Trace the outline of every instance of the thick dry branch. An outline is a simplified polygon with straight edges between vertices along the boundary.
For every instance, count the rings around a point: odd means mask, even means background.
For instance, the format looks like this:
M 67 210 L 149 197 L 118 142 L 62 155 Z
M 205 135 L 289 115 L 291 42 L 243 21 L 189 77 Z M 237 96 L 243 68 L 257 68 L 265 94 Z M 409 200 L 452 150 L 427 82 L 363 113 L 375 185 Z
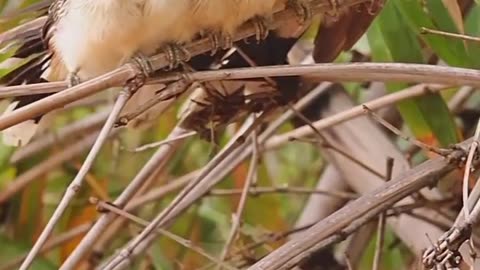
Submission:
M 383 81 L 381 82 L 402 82 L 423 83 L 442 84 L 450 86 L 458 86 L 463 85 L 476 86 L 480 86 L 480 71 L 473 69 L 443 66 L 421 64 L 399 63 L 327 63 L 325 64 L 291 65 L 282 65 L 228 69 L 182 73 L 175 73 L 148 80 L 146 84 L 158 84 L 181 80 L 192 81 L 204 81 L 235 80 L 285 76 L 303 76 L 307 79 L 315 81 L 350 82 Z M 65 82 L 54 82 L 52 83 L 43 83 L 27 85 L 4 87 L 0 87 L 0 98 L 11 97 L 15 96 L 57 92 L 65 88 Z
M 2 130 L 22 122 L 36 117 L 51 111 L 62 107 L 70 103 L 94 94 L 104 89 L 115 86 L 121 85 L 129 79 L 133 78 L 138 72 L 132 64 L 128 64 L 118 71 L 114 71 L 66 90 L 52 95 L 48 97 L 18 109 L 11 113 L 0 117 L 0 130 Z
M 305 258 L 312 252 L 324 247 L 323 241 L 333 236 L 342 235 L 343 230 L 353 222 L 369 214 L 371 215 L 380 213 L 386 210 L 394 203 L 424 187 L 434 184 L 439 178 L 456 168 L 458 164 L 456 162 L 465 156 L 465 150 L 455 150 L 448 159 L 441 157 L 425 162 L 418 166 L 400 175 L 376 190 L 361 197 L 318 223 L 299 237 L 287 243 L 264 258 L 248 269 L 257 270 L 257 269 L 268 270 L 289 269 Z M 471 143 L 471 139 L 459 144 L 459 147 L 466 148 Z
M 162 83 L 184 79 L 191 81 L 207 81 L 247 79 L 268 77 L 289 76 L 303 76 L 307 79 L 320 82 L 324 81 L 341 82 L 347 82 L 351 81 L 360 82 L 372 81 L 395 82 L 409 82 L 454 85 L 463 85 L 480 86 L 480 71 L 473 69 L 421 64 L 397 63 L 328 63 L 324 64 L 292 65 L 283 65 L 256 67 L 217 70 L 213 71 L 203 71 L 188 73 L 180 73 L 167 75 L 150 81 L 153 83 Z

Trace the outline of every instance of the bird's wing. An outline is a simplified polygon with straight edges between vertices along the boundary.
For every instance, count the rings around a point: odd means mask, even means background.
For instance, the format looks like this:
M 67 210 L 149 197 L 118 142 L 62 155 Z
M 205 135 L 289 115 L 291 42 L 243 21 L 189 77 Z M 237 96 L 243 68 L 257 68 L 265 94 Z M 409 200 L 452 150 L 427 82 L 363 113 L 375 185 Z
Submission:
M 47 49 L 50 47 L 50 41 L 55 32 L 56 28 L 56 26 L 59 21 L 64 15 L 66 11 L 66 7 L 69 1 L 70 0 L 55 0 L 51 5 L 48 10 L 48 16 L 46 21 L 42 29 L 42 37 L 44 44 Z
M 20 46 L 12 57 L 20 59 L 29 59 L 20 66 L 13 70 L 1 79 L 0 83 L 11 86 L 11 85 L 15 85 L 36 83 L 44 81 L 41 77 L 48 68 L 52 69 L 52 65 L 55 66 L 57 62 L 59 62 L 55 54 L 50 41 L 55 32 L 56 26 L 58 22 L 64 14 L 66 5 L 70 0 L 54 0 L 48 9 L 48 13 L 47 18 L 42 28 L 37 30 L 38 35 L 34 33 Z

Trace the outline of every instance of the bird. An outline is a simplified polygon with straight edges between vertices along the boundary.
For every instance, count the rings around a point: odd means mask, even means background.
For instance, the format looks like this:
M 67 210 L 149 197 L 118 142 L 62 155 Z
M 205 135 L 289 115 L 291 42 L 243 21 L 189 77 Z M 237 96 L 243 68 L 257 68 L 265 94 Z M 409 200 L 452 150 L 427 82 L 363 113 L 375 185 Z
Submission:
M 83 81 L 91 79 L 112 70 L 129 61 L 133 61 L 143 67 L 149 67 L 146 57 L 163 48 L 167 53 L 170 63 L 170 67 L 174 67 L 180 62 L 188 60 L 188 52 L 183 49 L 182 45 L 205 33 L 230 37 L 241 24 L 250 19 L 271 17 L 278 7 L 288 2 L 301 3 L 307 0 L 264 0 L 260 2 L 251 0 L 130 0 L 126 1 L 102 0 L 54 0 L 48 11 L 48 17 L 42 30 L 43 52 L 5 78 L 10 80 L 9 85 L 15 85 L 49 81 L 67 81 L 70 87 Z M 13 126 L 3 131 L 3 140 L 6 145 L 22 146 L 29 142 L 36 132 L 41 116 Z M 47 96 L 48 94 L 16 97 L 3 114 L 10 114 L 14 110 Z M 262 38 L 265 27 L 259 27 Z

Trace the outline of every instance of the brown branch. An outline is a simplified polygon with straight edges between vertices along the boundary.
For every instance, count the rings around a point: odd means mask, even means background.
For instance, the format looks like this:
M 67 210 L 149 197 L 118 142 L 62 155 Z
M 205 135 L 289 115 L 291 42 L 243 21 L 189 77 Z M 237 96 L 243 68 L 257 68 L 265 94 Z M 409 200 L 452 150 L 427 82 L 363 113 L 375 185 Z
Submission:
M 412 82 L 421 83 L 442 84 L 450 86 L 457 85 L 464 85 L 479 86 L 480 71 L 472 69 L 420 64 L 398 63 L 327 63 L 326 64 L 282 65 L 228 69 L 211 71 L 201 71 L 190 73 L 167 74 L 156 79 L 152 79 L 152 82 L 159 83 L 164 83 L 188 78 L 188 80 L 193 81 L 233 80 L 285 76 L 304 76 L 305 79 L 317 82 L 329 81 L 336 82 L 367 82 L 371 81 L 392 82 Z
M 448 159 L 442 158 L 438 158 L 425 162 L 418 166 L 396 177 L 381 187 L 365 195 L 318 223 L 299 237 L 287 243 L 264 258 L 248 269 L 276 270 L 285 269 L 289 269 L 298 263 L 310 253 L 324 247 L 327 241 L 332 237 L 342 237 L 347 227 L 356 226 L 363 224 L 379 213 L 384 211 L 396 202 L 422 188 L 433 184 L 441 177 L 457 167 L 456 162 L 465 156 L 465 150 L 454 150 Z M 466 147 L 472 142 L 468 140 L 458 145 L 460 147 Z
M 454 67 L 421 64 L 399 63 L 327 63 L 325 64 L 291 65 L 282 65 L 255 67 L 227 69 L 207 71 L 200 71 L 184 73 L 169 73 L 157 78 L 152 78 L 147 81 L 147 85 L 154 84 L 158 84 L 181 80 L 191 81 L 209 81 L 249 79 L 269 77 L 290 76 L 303 76 L 307 79 L 315 81 L 350 82 L 348 81 L 359 82 L 379 81 L 386 82 L 409 82 L 439 84 L 443 84 L 447 86 L 461 85 L 480 86 L 479 80 L 480 74 L 479 70 Z M 52 82 L 18 86 L 0 87 L 0 96 L 1 98 L 42 93 L 49 93 L 61 91 L 67 85 L 63 82 Z M 111 80 L 108 76 L 103 79 Z

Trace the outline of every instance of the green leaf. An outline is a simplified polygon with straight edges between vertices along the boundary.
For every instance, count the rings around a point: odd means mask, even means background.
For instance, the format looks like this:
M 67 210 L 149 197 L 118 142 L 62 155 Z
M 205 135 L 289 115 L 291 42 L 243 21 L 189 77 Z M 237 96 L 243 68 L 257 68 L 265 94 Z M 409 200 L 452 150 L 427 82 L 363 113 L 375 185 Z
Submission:
M 402 15 L 406 22 L 405 26 L 410 28 L 410 31 L 417 34 L 437 55 L 449 65 L 463 67 L 478 67 L 480 64 L 480 57 L 472 54 L 468 52 L 462 40 L 445 37 L 437 35 L 427 34 L 421 34 L 421 30 L 424 26 L 426 28 L 458 33 L 458 31 L 448 11 L 440 0 L 427 0 L 428 15 L 419 0 L 394 0 L 392 1 Z
M 375 61 L 422 63 L 426 62 L 423 55 L 422 48 L 416 35 L 408 25 L 408 20 L 422 23 L 425 25 L 433 25 L 421 8 L 417 1 L 407 0 L 394 0 L 388 2 L 367 33 L 372 52 L 372 56 Z M 436 137 L 443 147 L 458 141 L 457 130 L 452 117 L 444 100 L 439 94 L 431 94 L 431 95 L 412 100 L 399 103 L 397 107 L 406 123 L 415 137 L 423 141 L 430 142 L 432 137 Z M 400 83 L 391 83 L 387 85 L 387 90 L 391 92 L 399 91 L 408 87 L 408 84 Z M 408 8 L 410 13 L 406 16 L 402 8 Z M 444 53 L 451 53 L 448 49 Z

